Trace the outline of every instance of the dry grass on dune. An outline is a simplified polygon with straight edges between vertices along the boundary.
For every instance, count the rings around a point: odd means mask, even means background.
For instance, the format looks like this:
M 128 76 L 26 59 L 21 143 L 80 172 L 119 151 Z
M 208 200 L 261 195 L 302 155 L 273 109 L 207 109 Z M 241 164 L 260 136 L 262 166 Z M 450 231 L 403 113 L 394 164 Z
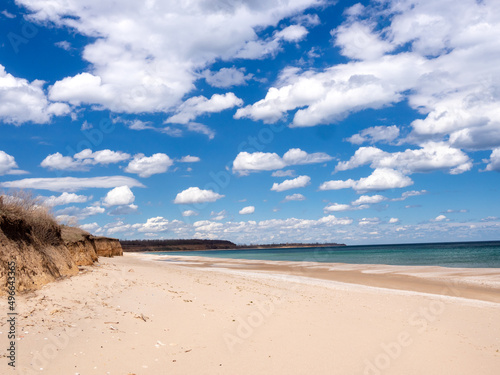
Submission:
M 23 237 L 28 237 L 36 243 L 40 244 L 57 245 L 60 241 L 60 227 L 50 210 L 50 208 L 44 205 L 40 198 L 34 196 L 29 192 L 20 190 L 18 191 L 12 191 L 7 194 L 0 194 L 0 227 L 8 236 L 9 228 L 18 228 L 21 222 L 25 229 L 24 233 L 11 234 Z

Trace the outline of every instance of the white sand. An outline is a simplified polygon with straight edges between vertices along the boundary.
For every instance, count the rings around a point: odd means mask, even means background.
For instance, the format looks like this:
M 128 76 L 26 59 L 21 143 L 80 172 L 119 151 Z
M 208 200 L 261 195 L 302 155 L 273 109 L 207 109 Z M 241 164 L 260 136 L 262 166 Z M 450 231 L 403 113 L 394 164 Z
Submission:
M 100 267 L 91 267 L 89 272 L 48 285 L 36 293 L 17 297 L 19 317 L 17 346 L 17 374 L 26 374 L 232 374 L 500 374 L 500 303 L 460 296 L 460 289 L 451 296 L 390 289 L 360 285 L 267 271 L 209 267 L 201 268 L 167 262 L 144 260 L 139 256 L 127 254 L 124 258 L 100 259 Z M 471 273 L 470 278 L 494 288 L 498 274 Z M 8 347 L 6 318 L 1 320 L 0 341 L 3 355 Z M 0 363 L 1 374 L 16 373 L 7 366 L 8 359 L 2 356 Z M 377 273 L 388 266 L 370 266 L 368 271 Z M 442 268 L 437 275 L 429 270 L 429 280 L 443 276 Z M 6 300 L 0 300 L 0 311 L 6 316 Z M 424 281 L 423 269 L 413 269 Z M 218 267 L 228 265 L 218 259 Z M 410 267 L 397 272 L 413 272 Z

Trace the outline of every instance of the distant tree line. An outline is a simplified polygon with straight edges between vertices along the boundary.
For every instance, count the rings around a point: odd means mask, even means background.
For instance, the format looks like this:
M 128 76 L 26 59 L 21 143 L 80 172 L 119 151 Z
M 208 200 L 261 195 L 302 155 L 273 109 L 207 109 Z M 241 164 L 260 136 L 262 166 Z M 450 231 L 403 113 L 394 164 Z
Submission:
M 153 240 L 120 240 L 123 250 L 127 252 L 154 251 L 182 251 L 218 249 L 239 249 L 262 248 L 291 248 L 295 247 L 299 248 L 308 247 L 328 247 L 345 246 L 344 244 L 330 243 L 285 243 L 263 244 L 235 245 L 235 243 L 225 240 L 188 239 L 163 239 L 161 240 L 155 239 Z

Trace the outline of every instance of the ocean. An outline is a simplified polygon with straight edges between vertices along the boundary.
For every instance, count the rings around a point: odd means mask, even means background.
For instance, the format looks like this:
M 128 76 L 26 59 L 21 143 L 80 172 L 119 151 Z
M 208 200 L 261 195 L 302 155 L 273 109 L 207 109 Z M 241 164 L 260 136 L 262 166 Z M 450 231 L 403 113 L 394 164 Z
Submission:
M 500 268 L 500 241 L 491 241 L 489 242 L 468 242 L 380 245 L 333 247 L 291 248 L 281 249 L 276 248 L 258 249 L 230 250 L 191 251 L 175 252 L 154 252 L 153 254 L 160 255 L 203 256 L 217 258 L 247 259 L 256 260 L 301 261 L 337 263 L 366 264 L 406 265 L 410 266 L 435 266 L 473 268 Z

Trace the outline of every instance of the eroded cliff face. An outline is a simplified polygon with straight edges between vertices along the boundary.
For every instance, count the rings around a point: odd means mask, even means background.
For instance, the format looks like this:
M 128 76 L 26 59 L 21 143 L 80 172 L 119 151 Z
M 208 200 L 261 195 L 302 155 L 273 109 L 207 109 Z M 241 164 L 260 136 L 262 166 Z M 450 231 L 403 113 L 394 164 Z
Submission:
M 0 294 L 6 293 L 8 266 L 9 262 L 15 262 L 16 280 L 16 291 L 21 292 L 36 289 L 47 283 L 64 276 L 76 275 L 79 272 L 78 267 L 69 250 L 64 244 L 59 232 L 50 243 L 42 244 L 32 240 L 31 229 L 23 220 L 11 220 L 6 217 L 0 217 Z
M 104 237 L 92 237 L 98 256 L 110 257 L 115 256 L 123 256 L 123 251 L 122 247 L 120 243 L 117 239 L 108 238 Z
M 76 264 L 80 266 L 84 266 L 91 265 L 98 260 L 98 254 L 91 234 L 78 228 L 62 226 L 61 235 L 64 242 L 71 254 Z
M 16 274 L 16 292 L 23 292 L 37 289 L 45 284 L 62 277 L 78 274 L 79 270 L 78 266 L 89 266 L 98 261 L 98 256 L 112 256 L 123 255 L 123 251 L 118 240 L 104 237 L 94 237 L 89 233 L 77 228 L 63 226 L 54 228 L 55 232 L 51 238 L 50 243 L 44 243 L 35 240 L 31 233 L 31 228 L 23 220 L 10 220 L 6 217 L 0 217 L 0 295 L 6 294 L 8 268 L 9 262 L 15 262 Z

